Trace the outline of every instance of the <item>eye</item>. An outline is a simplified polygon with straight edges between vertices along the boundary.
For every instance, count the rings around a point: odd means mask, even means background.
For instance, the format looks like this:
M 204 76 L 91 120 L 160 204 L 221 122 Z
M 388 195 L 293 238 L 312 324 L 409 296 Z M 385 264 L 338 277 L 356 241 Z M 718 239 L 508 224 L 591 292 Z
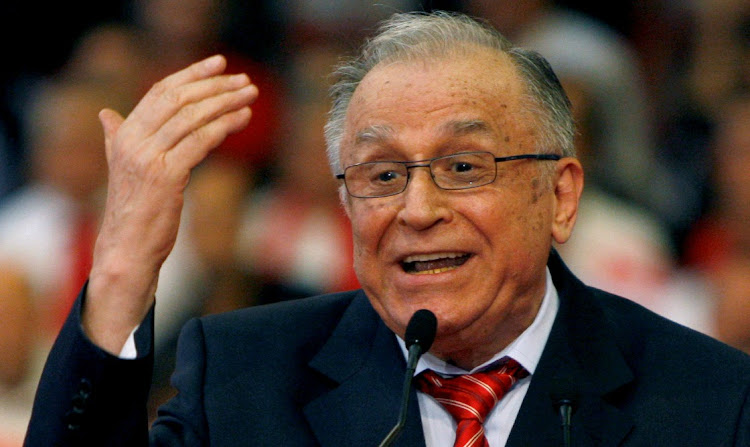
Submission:
M 453 163 L 451 167 L 451 171 L 459 173 L 468 172 L 474 169 L 475 168 L 473 164 L 465 161 L 458 161 L 454 163 Z
M 375 162 L 367 164 L 361 165 L 358 168 L 358 175 L 363 175 L 363 179 L 367 179 L 368 182 L 372 184 L 387 184 L 397 182 L 405 175 L 402 171 L 402 167 L 397 164 L 386 162 Z
M 398 172 L 391 170 L 387 171 L 380 172 L 377 176 L 377 180 L 381 182 L 389 182 L 397 179 L 400 175 Z

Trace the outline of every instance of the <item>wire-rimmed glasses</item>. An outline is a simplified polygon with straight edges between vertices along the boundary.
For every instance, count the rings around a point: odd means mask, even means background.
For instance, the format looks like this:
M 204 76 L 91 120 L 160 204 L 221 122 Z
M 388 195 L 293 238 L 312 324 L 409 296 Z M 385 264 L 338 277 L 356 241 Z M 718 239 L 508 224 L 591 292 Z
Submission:
M 409 169 L 421 167 L 429 168 L 432 179 L 439 188 L 447 190 L 458 190 L 480 187 L 494 182 L 497 176 L 497 163 L 525 159 L 560 161 L 561 156 L 554 154 L 522 154 L 496 158 L 491 152 L 480 152 L 466 152 L 417 161 L 378 161 L 359 163 L 346 167 L 344 173 L 336 175 L 336 178 L 344 180 L 347 191 L 351 196 L 361 198 L 372 198 L 385 197 L 399 194 L 405 190 L 409 181 Z

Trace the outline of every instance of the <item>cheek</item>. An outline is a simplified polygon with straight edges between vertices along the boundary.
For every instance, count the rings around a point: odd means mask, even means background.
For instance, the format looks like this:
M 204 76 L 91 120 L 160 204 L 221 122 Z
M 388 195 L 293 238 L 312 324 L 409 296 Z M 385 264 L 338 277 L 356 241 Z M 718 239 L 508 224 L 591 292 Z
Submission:
M 545 241 L 549 239 L 551 223 L 551 215 L 548 211 L 548 199 L 550 195 L 540 188 L 530 190 L 528 182 L 524 182 L 523 189 L 517 188 L 492 191 L 492 197 L 473 206 L 464 208 L 463 213 L 484 236 L 489 244 L 495 247 L 504 257 L 513 254 L 517 256 L 525 252 L 529 252 L 532 247 L 542 247 Z
M 375 199 L 370 199 L 366 201 L 361 199 L 355 201 L 350 200 L 347 206 L 347 211 L 351 223 L 353 240 L 355 261 L 359 258 L 370 255 L 373 255 L 380 243 L 386 230 L 392 219 L 389 215 L 394 214 L 383 204 L 377 203 Z

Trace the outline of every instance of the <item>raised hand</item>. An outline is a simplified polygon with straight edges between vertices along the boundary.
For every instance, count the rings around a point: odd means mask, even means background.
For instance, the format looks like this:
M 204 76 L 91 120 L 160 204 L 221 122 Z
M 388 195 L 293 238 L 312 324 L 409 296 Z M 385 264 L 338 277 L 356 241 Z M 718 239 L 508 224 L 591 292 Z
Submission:
M 132 329 L 140 323 L 153 303 L 159 271 L 175 243 L 184 199 L 184 190 L 189 180 L 191 170 L 230 134 L 246 127 L 251 115 L 250 106 L 259 92 L 246 75 L 223 75 L 227 61 L 221 56 L 213 56 L 167 77 L 154 85 L 125 120 L 114 110 L 105 109 L 99 115 L 104 131 L 109 173 L 107 199 L 101 228 L 96 244 L 83 315 L 84 328 L 89 337 L 102 348 L 114 353 L 118 353 Z

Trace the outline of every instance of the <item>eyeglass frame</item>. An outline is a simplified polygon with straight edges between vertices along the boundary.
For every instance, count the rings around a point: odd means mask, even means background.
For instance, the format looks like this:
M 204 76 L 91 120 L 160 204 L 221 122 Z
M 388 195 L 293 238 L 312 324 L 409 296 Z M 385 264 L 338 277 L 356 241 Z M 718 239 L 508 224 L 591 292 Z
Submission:
M 503 162 L 526 159 L 546 161 L 558 161 L 563 158 L 560 154 L 522 154 L 500 157 L 495 157 L 490 151 L 472 151 L 470 152 L 463 152 L 420 160 L 410 161 L 381 160 L 358 163 L 350 165 L 345 168 L 343 173 L 334 175 L 336 179 L 344 181 L 344 185 L 348 194 L 353 197 L 366 199 L 373 198 L 380 198 L 394 196 L 403 193 L 407 188 L 411 178 L 409 170 L 413 168 L 424 167 L 428 168 L 433 182 L 439 189 L 451 191 L 470 189 L 488 185 L 494 182 L 497 178 L 497 166 L 495 165 L 495 173 L 492 180 L 486 183 L 475 185 L 469 185 L 457 188 L 445 188 L 439 185 L 436 180 L 432 168 L 432 163 L 438 160 L 462 155 L 481 154 L 487 154 L 492 156 L 495 164 Z M 362 196 L 352 194 L 346 181 L 346 173 L 350 168 L 375 163 L 392 163 L 404 165 L 406 169 L 406 181 L 402 189 L 396 192 L 374 196 Z

